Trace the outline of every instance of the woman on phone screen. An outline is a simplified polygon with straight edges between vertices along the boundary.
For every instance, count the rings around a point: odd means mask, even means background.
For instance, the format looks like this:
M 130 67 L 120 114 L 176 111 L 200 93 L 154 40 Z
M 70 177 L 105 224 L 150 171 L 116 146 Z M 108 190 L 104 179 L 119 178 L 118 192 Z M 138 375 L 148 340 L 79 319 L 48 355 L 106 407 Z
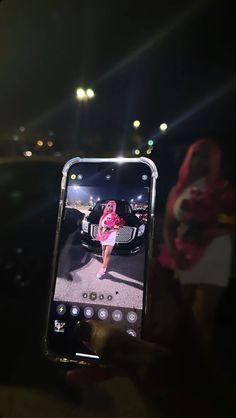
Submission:
M 106 272 L 108 264 L 109 263 L 112 250 L 116 242 L 117 232 L 119 227 L 116 223 L 117 218 L 116 209 L 116 202 L 113 200 L 109 200 L 104 209 L 103 215 L 101 217 L 99 222 L 97 239 L 101 242 L 102 248 L 102 260 L 103 260 L 101 268 L 97 274 L 97 279 L 102 279 L 102 277 Z

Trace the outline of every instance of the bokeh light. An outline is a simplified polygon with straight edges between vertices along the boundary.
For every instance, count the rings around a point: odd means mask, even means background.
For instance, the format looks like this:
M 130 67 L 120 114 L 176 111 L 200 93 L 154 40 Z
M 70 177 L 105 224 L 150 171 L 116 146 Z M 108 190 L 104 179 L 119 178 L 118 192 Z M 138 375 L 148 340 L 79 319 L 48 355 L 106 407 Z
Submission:
M 134 120 L 133 124 L 134 128 L 139 128 L 141 124 L 142 123 L 138 120 Z
M 26 157 L 31 157 L 32 156 L 32 152 L 29 150 L 26 151 L 22 154 Z
M 86 90 L 86 94 L 89 99 L 95 97 L 95 94 L 93 89 L 89 88 Z
M 165 123 L 161 123 L 160 126 L 160 130 L 162 131 L 166 131 L 168 127 L 169 126 Z
M 86 93 L 84 89 L 82 88 L 78 88 L 76 91 L 76 95 L 79 100 L 84 100 L 82 99 L 86 98 Z

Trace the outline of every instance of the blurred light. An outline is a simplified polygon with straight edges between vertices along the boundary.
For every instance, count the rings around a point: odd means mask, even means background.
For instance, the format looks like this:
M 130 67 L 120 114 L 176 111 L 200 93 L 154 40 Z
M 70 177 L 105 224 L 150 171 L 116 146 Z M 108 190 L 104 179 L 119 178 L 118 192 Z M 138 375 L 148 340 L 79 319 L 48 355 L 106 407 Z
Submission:
M 72 180 L 75 180 L 76 179 L 76 175 L 74 174 L 72 174 L 71 177 Z
M 135 155 L 139 155 L 140 154 L 140 150 L 139 149 L 135 149 L 134 152 Z
M 139 200 L 143 199 L 142 198 L 142 195 L 140 195 L 136 198 Z
M 16 253 L 18 254 L 22 254 L 23 253 L 23 249 L 21 248 L 16 248 Z
M 42 140 L 37 140 L 36 142 L 39 147 L 42 147 L 44 145 L 44 141 Z
M 109 174 L 108 174 L 105 176 L 106 180 L 110 180 L 111 179 L 111 175 Z
M 72 186 L 74 190 L 77 190 L 81 187 L 78 185 L 74 185 Z
M 82 180 L 83 179 L 83 175 L 81 174 L 80 174 L 77 176 L 78 180 Z
M 148 139 L 148 145 L 151 146 L 155 143 L 154 142 L 151 138 L 149 141 Z
M 160 128 L 161 131 L 166 131 L 168 127 L 169 126 L 165 123 L 161 123 Z
M 144 174 L 143 176 L 142 174 L 142 180 L 146 181 L 148 178 L 148 176 Z
M 32 152 L 28 150 L 29 151 L 26 151 L 22 154 L 26 157 L 31 157 L 32 156 Z
M 82 99 L 86 98 L 86 93 L 84 89 L 80 88 L 79 87 L 76 91 L 76 95 L 79 100 L 84 100 Z
M 19 136 L 17 135 L 13 135 L 12 139 L 15 141 L 19 141 Z
M 123 163 L 124 161 L 124 157 L 122 156 L 118 156 L 117 159 L 118 164 L 119 163 Z
M 48 140 L 47 143 L 48 147 L 53 147 L 54 144 L 52 140 Z
M 90 196 L 90 200 L 93 200 L 93 196 Z
M 138 120 L 136 120 L 133 122 L 133 126 L 136 128 L 139 128 L 141 124 L 142 123 Z
M 24 126 L 20 126 L 19 129 L 20 132 L 24 132 L 25 131 L 25 127 Z
M 86 94 L 89 99 L 95 97 L 95 95 L 94 91 L 90 88 L 86 90 Z
M 98 196 L 97 201 L 100 201 L 100 197 L 99 198 Z
M 133 198 L 129 201 L 133 202 L 135 200 Z
M 152 151 L 152 149 L 150 148 L 146 150 L 146 154 L 150 155 Z

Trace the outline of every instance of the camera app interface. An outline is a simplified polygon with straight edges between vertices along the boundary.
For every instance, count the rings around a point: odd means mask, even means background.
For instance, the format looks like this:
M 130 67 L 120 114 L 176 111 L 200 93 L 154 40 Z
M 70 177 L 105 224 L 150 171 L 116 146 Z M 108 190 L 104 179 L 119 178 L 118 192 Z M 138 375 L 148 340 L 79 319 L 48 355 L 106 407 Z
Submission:
M 60 233 L 55 285 L 50 319 L 49 336 L 50 346 L 54 352 L 65 355 L 96 358 L 97 356 L 81 343 L 75 343 L 73 334 L 75 324 L 81 320 L 95 319 L 119 326 L 134 338 L 140 336 L 144 295 L 144 276 L 148 234 L 151 175 L 150 167 L 143 163 L 106 163 L 79 163 L 74 165 L 69 169 Z

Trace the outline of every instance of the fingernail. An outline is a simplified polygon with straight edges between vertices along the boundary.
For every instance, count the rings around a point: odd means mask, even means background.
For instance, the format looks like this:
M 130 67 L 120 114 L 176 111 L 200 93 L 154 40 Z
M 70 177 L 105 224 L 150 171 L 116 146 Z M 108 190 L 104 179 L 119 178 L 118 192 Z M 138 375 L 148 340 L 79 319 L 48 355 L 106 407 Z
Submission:
M 88 322 L 82 321 L 78 321 L 75 326 L 74 332 L 76 340 L 84 342 L 89 343 L 92 331 L 92 327 L 91 326 Z

